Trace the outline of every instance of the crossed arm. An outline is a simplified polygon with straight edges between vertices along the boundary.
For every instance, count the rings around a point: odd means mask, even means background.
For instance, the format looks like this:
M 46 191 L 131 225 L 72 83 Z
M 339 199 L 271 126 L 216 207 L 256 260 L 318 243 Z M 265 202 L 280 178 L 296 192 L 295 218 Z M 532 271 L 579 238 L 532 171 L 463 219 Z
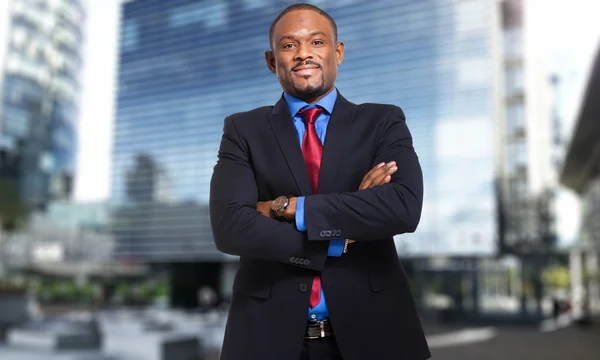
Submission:
M 292 223 L 278 221 L 263 215 L 257 210 L 258 193 L 253 171 L 249 162 L 248 149 L 238 134 L 231 118 L 225 119 L 224 132 L 219 153 L 219 159 L 215 167 L 211 183 L 210 212 L 214 238 L 218 249 L 223 252 L 239 256 L 290 263 L 289 257 L 300 257 L 310 260 L 307 264 L 297 265 L 322 271 L 326 257 L 329 241 L 321 236 L 323 229 L 341 229 L 341 237 L 362 241 L 388 238 L 398 234 L 415 231 L 420 218 L 423 192 L 421 168 L 412 146 L 412 139 L 400 108 L 393 107 L 385 122 L 377 150 L 375 163 L 395 160 L 398 170 L 387 183 L 350 193 L 309 195 L 305 199 L 305 216 L 307 232 L 299 232 Z
M 391 176 L 398 170 L 395 160 L 387 163 L 382 162 L 374 166 L 363 178 L 359 186 L 358 190 L 362 190 L 389 183 Z M 290 198 L 290 203 L 284 214 L 283 219 L 278 220 L 285 220 L 292 222 L 296 219 L 297 203 L 298 199 L 295 197 Z M 271 210 L 271 206 L 274 200 L 257 202 L 257 210 L 264 216 L 277 219 Z M 355 240 L 348 239 L 348 244 L 354 243 Z M 295 226 L 299 229 L 299 225 Z

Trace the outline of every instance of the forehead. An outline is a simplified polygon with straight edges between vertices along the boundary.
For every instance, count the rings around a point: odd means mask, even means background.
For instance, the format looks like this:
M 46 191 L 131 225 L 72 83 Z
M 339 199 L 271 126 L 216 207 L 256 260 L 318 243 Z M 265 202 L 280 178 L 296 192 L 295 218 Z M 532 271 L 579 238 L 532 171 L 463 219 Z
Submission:
M 275 41 L 278 41 L 279 37 L 283 36 L 296 34 L 299 35 L 320 31 L 330 36 L 332 36 L 333 29 L 328 19 L 324 16 L 313 10 L 294 10 L 284 15 L 275 26 L 274 31 L 274 37 Z

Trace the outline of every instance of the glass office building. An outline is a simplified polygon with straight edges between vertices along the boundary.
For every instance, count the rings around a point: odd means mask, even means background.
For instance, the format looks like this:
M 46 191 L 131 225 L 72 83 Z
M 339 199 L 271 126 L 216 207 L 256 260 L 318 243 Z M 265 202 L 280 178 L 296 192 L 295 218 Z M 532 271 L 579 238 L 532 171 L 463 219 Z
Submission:
M 75 169 L 77 105 L 80 88 L 79 75 L 82 66 L 83 28 L 85 17 L 84 3 L 79 0 L 10 0 L 4 2 L 2 11 L 8 24 L 0 37 L 2 41 L 0 55 L 2 59 L 0 90 L 2 95 L 0 105 L 0 149 L 6 156 L 18 158 L 18 165 L 13 174 L 23 199 L 34 208 L 45 208 L 50 200 L 69 198 Z
M 123 3 L 120 48 L 117 108 L 113 157 L 112 199 L 116 216 L 117 256 L 153 261 L 195 261 L 224 259 L 214 247 L 208 219 L 209 185 L 226 115 L 278 102 L 282 91 L 275 76 L 269 72 L 264 60 L 264 51 L 269 48 L 268 33 L 272 20 L 292 1 L 242 0 L 135 0 Z M 421 224 L 416 234 L 397 236 L 398 247 L 403 255 L 490 255 L 496 250 L 496 108 L 494 97 L 498 77 L 495 51 L 496 35 L 496 2 L 491 0 L 384 0 L 370 1 L 348 0 L 311 1 L 330 13 L 338 24 L 340 40 L 346 44 L 345 60 L 339 71 L 337 86 L 341 94 L 354 103 L 371 102 L 396 104 L 404 109 L 424 173 L 425 201 Z

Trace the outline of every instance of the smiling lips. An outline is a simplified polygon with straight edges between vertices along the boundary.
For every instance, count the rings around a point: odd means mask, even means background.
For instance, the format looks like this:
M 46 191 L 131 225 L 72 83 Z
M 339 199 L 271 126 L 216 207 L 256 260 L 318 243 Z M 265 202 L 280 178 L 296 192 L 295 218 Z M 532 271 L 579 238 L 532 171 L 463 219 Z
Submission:
M 314 65 L 301 65 L 303 66 L 298 66 L 293 69 L 294 73 L 300 76 L 309 76 L 314 74 L 319 68 L 318 66 Z

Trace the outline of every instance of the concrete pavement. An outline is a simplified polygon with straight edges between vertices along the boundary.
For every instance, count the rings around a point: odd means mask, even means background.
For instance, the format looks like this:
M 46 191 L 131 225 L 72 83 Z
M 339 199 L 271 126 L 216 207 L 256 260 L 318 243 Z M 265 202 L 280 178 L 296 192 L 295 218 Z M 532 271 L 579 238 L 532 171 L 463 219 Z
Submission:
M 597 319 L 592 327 L 584 328 L 571 324 L 560 326 L 549 332 L 545 326 L 443 326 L 425 326 L 425 330 L 434 360 L 564 360 L 600 360 L 600 319 Z M 0 360 L 146 360 L 142 358 L 117 355 L 110 348 L 110 341 L 105 342 L 104 353 L 113 356 L 105 356 L 92 352 L 81 352 L 45 354 L 27 349 L 10 348 L 0 343 Z M 136 332 L 127 331 L 123 334 L 119 333 L 118 319 L 113 319 L 113 325 L 103 327 L 111 335 L 120 337 L 129 334 L 126 340 L 135 347 L 148 345 L 144 338 L 137 336 L 130 336 Z M 136 321 L 126 320 L 131 326 L 138 325 Z M 217 360 L 214 354 L 206 360 Z
M 495 328 L 495 336 L 480 342 L 473 342 L 463 345 L 459 344 L 439 347 L 432 346 L 432 360 L 568 360 L 600 360 L 600 331 L 598 327 L 585 329 L 577 326 L 571 326 L 551 332 L 540 332 L 536 327 L 511 327 Z

